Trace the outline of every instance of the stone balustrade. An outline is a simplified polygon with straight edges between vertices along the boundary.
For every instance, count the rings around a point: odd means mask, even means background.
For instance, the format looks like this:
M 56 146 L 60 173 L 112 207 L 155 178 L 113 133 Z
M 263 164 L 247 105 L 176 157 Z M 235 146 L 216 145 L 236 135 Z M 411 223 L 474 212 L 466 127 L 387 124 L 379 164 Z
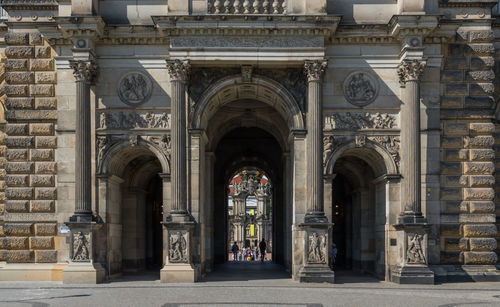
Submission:
M 286 14 L 287 0 L 208 0 L 207 2 L 208 6 L 207 10 L 209 14 L 275 14 Z

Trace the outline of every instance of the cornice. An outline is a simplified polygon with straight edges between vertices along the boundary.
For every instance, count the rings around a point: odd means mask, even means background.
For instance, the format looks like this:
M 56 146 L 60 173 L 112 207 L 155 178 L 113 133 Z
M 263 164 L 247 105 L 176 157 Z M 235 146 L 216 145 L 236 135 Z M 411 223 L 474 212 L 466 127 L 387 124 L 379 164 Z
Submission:
M 55 0 L 2 0 L 1 3 L 2 8 L 8 12 L 12 10 L 58 10 L 58 2 Z
M 390 35 L 395 38 L 401 40 L 407 37 L 415 36 L 424 37 L 429 35 L 438 27 L 439 21 L 440 16 L 434 15 L 394 15 L 389 22 L 388 26 Z
M 457 8 L 466 7 L 484 7 L 491 8 L 497 4 L 499 2 L 496 0 L 440 0 L 439 3 L 439 7 L 459 7 Z

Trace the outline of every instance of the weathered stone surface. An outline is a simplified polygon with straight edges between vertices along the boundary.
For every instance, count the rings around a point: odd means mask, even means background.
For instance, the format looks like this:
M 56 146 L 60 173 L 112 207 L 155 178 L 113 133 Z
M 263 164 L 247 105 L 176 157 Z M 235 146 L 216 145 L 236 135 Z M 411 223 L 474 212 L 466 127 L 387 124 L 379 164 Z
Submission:
M 466 237 L 488 237 L 495 236 L 497 231 L 496 226 L 493 224 L 476 224 L 474 225 L 468 224 L 464 225 L 463 226 L 463 235 Z
M 495 130 L 495 126 L 494 124 L 490 122 L 491 123 L 471 123 L 470 126 L 470 130 L 471 134 L 478 135 L 484 134 L 491 135 Z
M 35 57 L 38 58 L 50 58 L 51 56 L 51 48 L 47 46 L 39 46 L 35 47 Z
M 470 187 L 484 187 L 493 186 L 495 182 L 495 180 L 494 176 L 488 175 L 477 175 L 473 176 L 470 176 L 469 181 Z
M 493 67 L 494 65 L 494 57 L 471 57 L 470 60 L 470 69 L 473 70 L 479 70 Z
M 490 55 L 494 54 L 495 50 L 493 44 L 489 43 L 490 44 L 472 44 L 464 45 L 464 54 L 467 55 Z
M 473 201 L 469 202 L 469 207 L 470 213 L 494 213 L 495 211 L 495 205 L 493 201 Z
M 8 174 L 28 174 L 33 172 L 33 162 L 7 162 L 5 168 Z
M 469 148 L 489 148 L 493 146 L 494 144 L 494 138 L 491 136 L 477 136 L 473 137 L 465 137 L 464 140 L 464 147 Z
M 459 162 L 442 162 L 441 165 L 441 174 L 444 175 L 461 175 L 462 173 L 462 164 Z
M 460 214 L 459 217 L 459 221 L 462 223 L 494 223 L 495 221 L 495 215 L 493 214 L 480 214 L 474 213 L 476 214 Z
M 54 124 L 52 123 L 34 123 L 29 125 L 29 134 L 31 135 L 38 136 L 42 136 L 53 135 L 54 133 Z
M 495 238 L 471 238 L 469 239 L 470 249 L 472 251 L 493 251 L 495 250 L 497 246 L 497 242 Z
M 5 50 L 5 55 L 9 58 L 33 58 L 34 56 L 34 47 L 26 46 L 7 46 Z
M 494 160 L 495 153 L 493 149 L 471 149 L 470 152 L 470 160 L 473 161 L 491 161 L 493 158 Z
M 4 74 L 5 81 L 9 84 L 22 84 L 33 83 L 34 81 L 34 73 L 30 72 L 8 72 Z
M 57 137 L 47 136 L 37 136 L 36 139 L 35 144 L 36 142 L 36 148 L 56 148 L 57 146 Z
M 454 70 L 468 69 L 467 68 L 468 64 L 467 63 L 467 58 L 465 57 L 447 57 L 445 61 L 445 69 Z
M 28 212 L 29 210 L 29 201 L 21 200 L 22 201 L 12 200 L 8 200 L 5 204 L 5 209 L 6 211 L 11 213 L 22 212 Z
M 52 200 L 32 200 L 31 202 L 31 206 L 30 211 L 33 212 L 39 213 L 50 212 L 54 212 L 55 208 L 55 202 Z
M 41 35 L 40 33 L 32 32 L 34 33 L 29 33 L 29 41 L 30 45 L 41 45 L 43 44 L 43 40 Z
M 52 200 L 57 198 L 57 188 L 36 188 L 35 191 L 35 199 L 40 200 Z
M 470 95 L 473 96 L 488 96 L 493 95 L 495 89 L 494 88 L 494 84 L 490 83 L 471 83 L 470 86 Z
M 448 83 L 446 84 L 445 85 L 445 91 L 446 95 L 451 96 L 463 96 L 468 94 L 468 87 L 466 83 Z
M 3 237 L 5 238 L 0 238 L 0 249 L 19 250 L 24 250 L 29 248 L 28 242 L 28 238 L 26 237 Z
M 33 71 L 52 71 L 53 69 L 53 60 L 51 59 L 35 59 L 30 61 L 30 70 Z
M 39 97 L 50 97 L 54 95 L 54 85 L 48 84 L 31 84 L 30 87 L 30 93 L 32 96 Z
M 25 97 L 21 98 L 14 98 L 8 97 L 5 102 L 5 104 L 8 110 L 11 109 L 29 109 L 33 107 L 34 102 L 34 98 Z
M 54 151 L 51 149 L 32 149 L 30 152 L 30 160 L 33 161 L 53 161 L 54 157 Z
M 480 265 L 481 264 L 495 264 L 497 260 L 497 256 L 495 252 L 465 252 L 463 253 L 464 259 L 464 264 L 469 264 L 471 265 L 476 264 Z
M 457 251 L 450 252 L 446 251 L 441 251 L 440 256 L 440 263 L 443 264 L 456 264 L 460 262 L 460 256 L 461 252 Z
M 10 123 L 5 126 L 5 133 L 10 136 L 27 136 L 28 134 L 28 124 L 10 124 Z
M 449 162 L 457 162 L 464 161 L 468 160 L 469 156 L 469 150 L 461 149 L 448 149 L 444 150 L 444 161 Z
M 7 59 L 5 63 L 5 69 L 8 71 L 24 71 L 28 70 L 28 60 L 24 59 Z
M 446 122 L 444 125 L 444 132 L 447 136 L 462 135 L 467 135 L 469 131 L 469 128 L 467 123 L 463 122 Z
M 52 110 L 57 108 L 57 99 L 55 98 L 44 98 L 40 97 L 39 99 L 38 96 L 35 100 L 35 109 L 40 110 Z
M 34 226 L 34 232 L 36 236 L 55 236 L 57 233 L 57 225 L 52 223 L 36 223 Z
M 28 33 L 24 33 L 10 32 L 5 35 L 5 43 L 8 45 L 28 45 L 29 43 L 29 37 Z
M 463 99 L 462 97 L 454 96 L 442 96 L 441 99 L 441 107 L 444 108 L 461 108 L 463 104 Z
M 53 110 L 7 110 L 5 113 L 7 119 L 16 120 L 56 120 L 57 118 L 57 111 Z
M 472 43 L 479 42 L 488 42 L 492 41 L 495 37 L 493 31 L 489 30 L 473 30 L 468 33 L 468 36 L 469 42 L 474 42 Z
M 493 174 L 495 170 L 494 163 L 492 162 L 465 162 L 464 165 L 464 173 L 466 174 L 473 175 L 475 174 L 480 175 L 484 175 Z
M 493 71 L 494 70 L 476 70 L 472 71 L 467 71 L 466 74 L 466 80 L 469 81 L 492 81 L 495 79 L 495 75 Z
M 460 242 L 460 238 L 445 238 L 444 241 L 444 250 L 447 251 L 460 251 L 461 249 Z
M 461 198 L 461 188 L 441 188 L 440 195 L 440 199 L 443 200 L 460 200 Z
M 6 85 L 5 87 L 4 85 L 4 90 L 5 94 L 11 97 L 15 97 L 28 96 L 28 86 L 26 85 Z
M 3 250 L 1 251 L 0 252 L 0 258 L 4 259 L 7 263 L 26 263 L 33 262 L 33 251 L 25 250 Z
M 57 261 L 57 251 L 55 250 L 36 250 L 35 253 L 35 262 L 38 263 L 56 263 Z
M 29 200 L 33 198 L 33 188 L 29 188 L 23 187 L 25 188 L 20 188 L 8 187 L 5 192 L 7 199 L 20 200 Z
M 43 250 L 53 249 L 54 247 L 54 242 L 53 237 L 30 237 L 30 245 L 31 249 L 45 249 Z
M 462 148 L 463 140 L 463 138 L 461 137 L 442 137 L 441 140 L 441 147 L 444 148 Z
M 54 72 L 37 72 L 35 75 L 35 81 L 36 83 L 45 84 L 55 84 L 56 82 L 56 73 Z
M 451 82 L 464 81 L 464 74 L 462 70 L 443 70 L 441 73 L 441 81 L 444 82 Z
M 34 187 L 50 187 L 54 186 L 54 181 L 55 183 L 54 176 L 52 175 L 31 175 L 30 178 L 30 185 Z
M 57 172 L 57 167 L 56 162 L 36 162 L 35 165 L 35 173 L 38 174 L 56 174 Z
M 5 179 L 6 185 L 9 187 L 27 187 L 29 184 L 28 175 L 7 175 Z
M 32 224 L 30 223 L 5 223 L 3 229 L 4 227 L 4 232 L 6 236 L 27 236 L 31 235 L 32 231 Z
M 5 154 L 6 159 L 9 161 L 27 161 L 28 155 L 28 150 L 26 149 L 8 149 Z
M 490 188 L 465 188 L 464 191 L 464 200 L 493 200 L 494 198 L 494 190 Z

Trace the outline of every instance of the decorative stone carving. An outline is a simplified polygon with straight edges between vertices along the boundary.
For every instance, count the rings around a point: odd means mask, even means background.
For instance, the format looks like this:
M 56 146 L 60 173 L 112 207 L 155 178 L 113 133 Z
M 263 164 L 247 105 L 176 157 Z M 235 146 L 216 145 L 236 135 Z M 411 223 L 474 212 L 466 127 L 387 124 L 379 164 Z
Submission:
M 305 105 L 307 89 L 307 83 L 306 76 L 301 69 L 288 68 L 290 69 L 274 70 L 266 70 L 260 69 L 253 72 L 256 74 L 261 75 L 274 80 L 282 85 L 289 91 L 301 108 L 304 113 L 305 109 Z
M 125 75 L 120 79 L 118 87 L 118 95 L 121 100 L 125 103 L 130 105 L 135 106 L 139 105 L 145 102 L 150 98 L 152 91 L 152 83 L 149 77 L 139 72 L 132 72 Z
M 96 77 L 97 75 L 97 68 L 96 63 L 92 61 L 70 60 L 69 63 L 71 67 L 73 70 L 73 74 L 77 82 L 83 82 L 92 83 Z
M 176 263 L 188 263 L 188 246 L 189 242 L 188 233 L 184 231 L 173 231 L 169 233 L 169 262 Z
M 170 129 L 170 114 L 163 112 L 155 112 L 152 111 L 148 112 L 106 112 L 100 113 L 99 127 L 102 129 L 130 129 L 139 128 L 162 129 Z
M 393 114 L 369 113 L 362 113 L 341 112 L 335 113 L 325 116 L 325 130 L 335 130 L 339 129 L 344 130 L 377 129 L 390 129 L 397 128 L 397 115 Z
M 426 260 L 423 249 L 423 245 L 424 235 L 418 234 L 408 234 L 408 245 L 407 249 L 406 258 L 407 263 L 412 264 L 426 264 Z
M 244 65 L 241 67 L 242 81 L 245 82 L 250 82 L 252 81 L 252 77 L 253 67 L 250 65 Z
M 127 139 L 127 135 L 101 135 L 96 137 L 97 158 L 97 162 L 98 168 L 99 168 L 106 152 L 109 148 L 119 141 Z
M 132 135 L 129 135 L 129 142 L 132 147 L 137 146 L 138 144 L 138 136 L 134 134 L 130 134 Z
M 396 136 L 374 136 L 369 138 L 373 142 L 377 143 L 387 150 L 391 155 L 398 169 L 400 169 L 400 161 L 401 159 L 399 151 L 400 149 L 400 137 Z
M 426 61 L 420 60 L 403 60 L 400 64 L 398 68 L 398 75 L 400 80 L 400 84 L 404 85 L 408 81 L 415 81 L 419 79 L 424 70 L 426 65 Z
M 171 79 L 171 81 L 178 81 L 185 82 L 189 79 L 190 71 L 191 66 L 190 65 L 189 61 L 173 60 L 167 60 L 167 70 Z
M 356 147 L 364 147 L 366 144 L 366 139 L 367 141 L 366 135 L 356 135 L 355 138 L 355 143 Z
M 322 76 L 325 71 L 327 67 L 328 63 L 326 60 L 318 60 L 316 61 L 305 61 L 304 68 L 304 70 L 309 82 L 315 81 L 317 82 L 321 80 Z
M 171 150 L 171 136 L 167 134 L 166 134 L 162 136 L 149 136 L 145 139 L 157 145 L 167 158 L 169 160 L 170 160 Z
M 241 1 L 237 0 L 233 1 L 228 0 L 224 1 L 220 0 L 207 0 L 207 10 L 208 14 L 272 14 L 276 15 L 281 14 L 286 14 L 286 0 L 244 0 L 241 6 Z M 272 10 L 270 7 L 272 1 Z
M 345 137 L 340 137 L 329 135 L 331 136 L 325 136 L 323 139 L 323 165 L 325 168 L 327 164 L 336 148 L 347 142 L 347 138 Z
M 73 233 L 73 250 L 72 261 L 77 262 L 86 262 L 90 261 L 90 233 L 84 234 L 84 233 L 80 231 L 78 232 Z
M 351 103 L 357 106 L 365 106 L 369 104 L 375 100 L 378 94 L 378 84 L 375 78 L 368 73 L 364 72 L 354 72 L 349 75 L 346 79 L 344 83 L 344 95 L 347 100 Z
M 326 263 L 327 259 L 327 234 L 318 234 L 317 232 L 313 232 L 308 235 L 308 244 L 307 259 L 308 263 L 313 264 L 322 264 Z

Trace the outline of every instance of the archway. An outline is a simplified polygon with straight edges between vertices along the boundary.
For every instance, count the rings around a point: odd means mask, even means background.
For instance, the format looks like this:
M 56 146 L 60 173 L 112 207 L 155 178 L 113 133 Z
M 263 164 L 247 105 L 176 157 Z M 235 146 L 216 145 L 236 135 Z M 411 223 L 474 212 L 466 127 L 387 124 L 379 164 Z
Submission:
M 164 263 L 164 257 L 162 219 L 165 200 L 164 192 L 165 180 L 165 171 L 169 172 L 167 159 L 155 145 L 139 136 L 132 137 L 133 142 L 123 136 L 113 138 L 107 135 L 105 144 L 101 149 L 102 155 L 98 168 L 100 172 L 97 183 L 99 191 L 98 204 L 100 212 L 106 212 L 102 216 L 106 228 L 102 239 L 104 243 L 106 270 L 111 279 L 126 273 L 154 272 L 159 275 L 159 271 Z

